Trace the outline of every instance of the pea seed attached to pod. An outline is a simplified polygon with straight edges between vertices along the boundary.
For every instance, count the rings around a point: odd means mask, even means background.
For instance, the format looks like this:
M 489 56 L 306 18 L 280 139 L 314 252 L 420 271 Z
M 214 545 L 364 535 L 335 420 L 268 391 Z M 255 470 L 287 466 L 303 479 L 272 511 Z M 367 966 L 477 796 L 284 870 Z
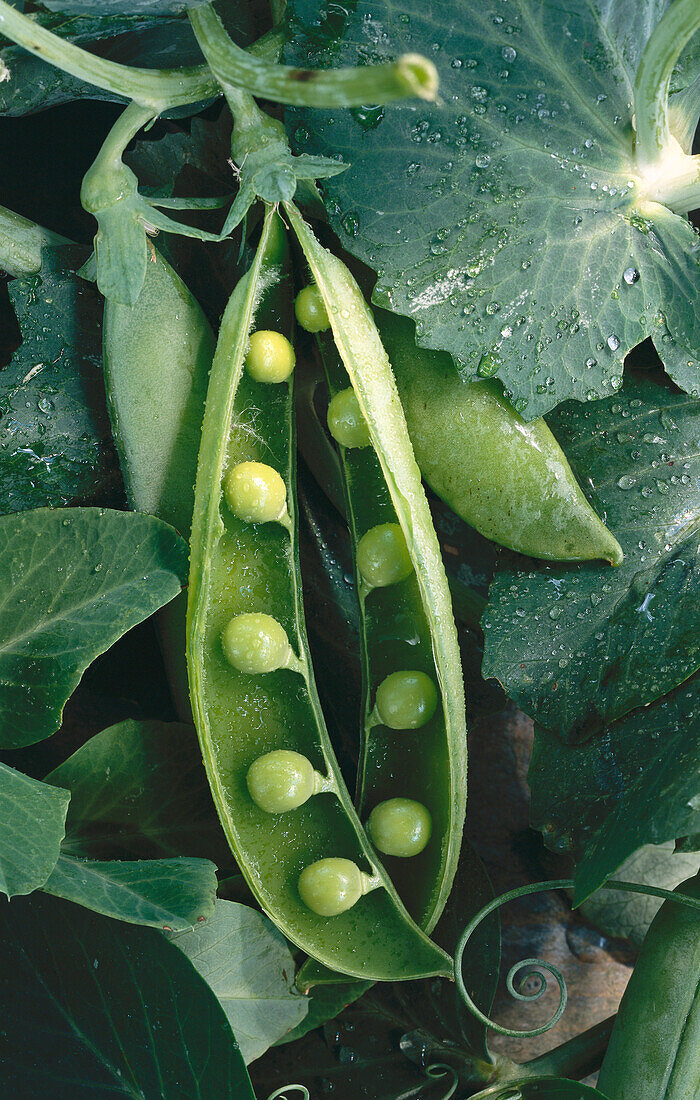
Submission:
M 316 285 L 310 285 L 303 288 L 296 297 L 295 304 L 295 313 L 298 323 L 308 332 L 315 333 L 327 330 L 331 326 L 323 299 Z
M 245 613 L 234 617 L 228 624 L 222 635 L 222 645 L 226 658 L 232 666 L 242 672 L 254 675 L 274 671 L 288 665 L 293 656 L 287 635 L 281 624 L 271 616 L 263 613 Z
M 328 428 L 334 439 L 342 446 L 346 448 L 360 448 L 370 446 L 371 442 L 368 426 L 361 410 L 355 392 L 351 386 L 335 394 L 329 404 L 327 418 Z
M 249 769 L 247 775 L 247 785 L 251 797 L 258 807 L 268 813 L 284 813 L 302 806 L 317 790 L 317 774 L 308 758 L 297 752 L 290 750 L 275 750 L 255 759 Z
M 283 334 L 269 330 L 258 330 L 252 334 L 245 360 L 245 367 L 252 378 L 261 383 L 280 383 L 286 381 L 292 374 L 296 361 L 295 352 L 290 342 Z
M 338 857 L 328 857 L 315 862 L 303 869 L 298 881 L 298 889 L 302 902 L 311 910 L 321 916 L 335 916 L 347 911 L 355 905 L 363 893 L 363 875 L 359 868 L 353 861 Z
M 285 482 L 279 473 L 270 466 L 260 462 L 246 461 L 237 464 L 228 471 L 224 481 L 224 494 L 227 505 L 238 518 L 250 523 L 264 523 L 278 521 L 285 516 L 287 511 Z
M 387 676 L 377 688 L 375 704 L 376 714 L 382 724 L 396 730 L 413 730 L 424 726 L 434 715 L 437 705 L 437 692 L 435 684 L 429 676 L 421 671 L 398 671 Z
M 360 540 L 357 547 L 357 565 L 363 581 L 371 587 L 384 587 L 400 582 L 413 573 L 413 566 L 402 530 L 398 523 L 384 523 L 371 528 Z
M 370 814 L 367 826 L 369 834 L 376 848 L 381 852 L 387 855 L 405 858 L 419 854 L 426 846 L 430 838 L 432 827 L 432 818 L 426 807 L 420 802 L 406 798 L 392 798 L 377 805 Z

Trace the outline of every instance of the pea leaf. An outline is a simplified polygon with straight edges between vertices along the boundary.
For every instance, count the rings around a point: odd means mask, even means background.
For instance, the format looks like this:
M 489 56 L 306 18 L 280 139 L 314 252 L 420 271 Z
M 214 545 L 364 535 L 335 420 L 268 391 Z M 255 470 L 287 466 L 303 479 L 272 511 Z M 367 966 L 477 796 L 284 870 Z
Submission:
M 128 720 L 107 728 L 90 739 L 46 777 L 46 782 L 71 791 L 67 822 L 67 837 L 62 851 L 76 855 L 103 856 L 112 849 L 131 851 L 141 856 L 209 856 L 220 866 L 230 865 L 232 857 L 213 806 L 194 728 L 185 724 Z
M 607 935 L 627 939 L 638 950 L 654 917 L 662 905 L 662 899 L 641 894 L 601 890 L 590 896 L 580 907 L 580 911 L 588 921 Z M 673 841 L 660 845 L 646 845 L 633 854 L 618 870 L 617 874 L 620 880 L 647 884 L 672 890 L 686 879 L 700 873 L 700 854 L 691 852 L 675 851 Z
M 700 674 L 650 706 L 640 708 L 580 745 L 565 745 L 554 735 L 537 727 L 529 774 L 532 825 L 542 831 L 546 844 L 557 851 L 570 851 L 576 860 L 575 903 L 583 901 L 643 845 L 662 843 L 700 830 L 700 800 L 697 793 L 700 770 Z
M 294 962 L 286 941 L 266 916 L 246 906 L 235 902 L 218 900 L 212 918 L 188 933 L 173 937 L 172 941 L 185 953 L 216 995 L 234 1031 L 245 1062 L 249 1063 L 264 1053 L 272 1044 L 304 1018 L 308 1009 L 308 1000 L 293 992 Z
M 604 1094 L 597 1089 L 572 1080 L 561 1078 L 543 1077 L 514 1080 L 506 1084 L 495 1085 L 473 1095 L 473 1100 L 596 1100 L 607 1100 Z
M 210 0 L 42 0 L 44 7 L 53 12 L 72 14 L 113 16 L 124 15 L 154 15 L 159 16 L 180 14 L 191 8 L 197 8 Z
M 95 288 L 78 278 L 74 271 L 84 256 L 83 248 L 52 248 L 43 246 L 40 273 L 13 280 L 8 288 L 24 339 L 7 367 L 0 372 L 0 476 L 4 489 L 0 510 L 6 512 L 71 503 L 122 503 L 121 479 L 106 408 L 101 363 L 101 328 L 102 302 Z
M 563 5 L 557 0 L 502 0 L 494 7 L 471 0 L 456 0 L 447 8 L 409 0 L 397 15 L 388 0 L 366 0 L 319 14 L 317 0 L 293 0 L 295 34 L 287 59 L 312 66 L 371 63 L 412 50 L 432 57 L 439 69 L 441 102 L 433 106 L 409 103 L 378 110 L 290 112 L 290 130 L 297 147 L 313 153 L 341 155 L 351 168 L 323 185 L 331 221 L 345 247 L 380 273 L 373 301 L 416 320 L 418 343 L 451 352 L 465 377 L 498 373 L 523 416 L 538 417 L 564 399 L 607 396 L 621 385 L 623 355 L 651 333 L 667 331 L 696 361 L 700 355 L 700 330 L 695 319 L 700 255 L 696 233 L 686 220 L 657 203 L 646 202 L 633 160 L 632 87 L 640 55 L 649 34 L 672 0 Z M 691 101 L 697 118 L 697 91 L 674 114 L 678 137 L 689 152 Z M 700 376 L 696 369 L 673 374 L 691 392 L 700 394 Z M 683 87 L 698 70 L 692 54 Z
M 7 1096 L 108 1096 L 112 1097 L 201 1096 L 229 1096 L 241 1100 L 255 1100 L 241 1055 L 224 1014 L 213 994 L 183 955 L 158 932 L 104 919 L 68 902 L 40 895 L 0 906 L 0 1025 L 6 1045 L 1 1079 Z
M 168 860 L 116 861 L 84 860 L 62 853 L 43 889 L 48 893 L 76 903 L 101 914 L 131 923 L 183 931 L 190 930 L 198 921 L 205 921 L 213 912 L 217 884 L 215 865 L 204 859 L 181 858 Z
M 571 740 L 588 735 L 632 709 L 667 693 L 700 666 L 700 450 L 700 402 L 680 394 L 654 376 L 631 376 L 620 395 L 592 405 L 567 405 L 553 415 L 550 422 L 578 478 L 621 543 L 626 558 L 616 570 L 598 563 L 568 565 L 528 561 L 513 555 L 504 556 L 491 587 L 488 607 L 482 622 L 486 638 L 483 674 L 497 676 L 513 699 L 540 724 Z
M 40 509 L 0 518 L 0 744 L 10 749 L 25 746 L 47 737 L 59 727 L 64 705 L 88 665 L 128 630 L 178 594 L 187 574 L 187 545 L 174 530 L 154 517 L 131 513 L 81 508 L 77 509 Z
M 60 846 L 64 835 L 65 820 L 70 796 L 68 792 L 37 781 L 0 763 L 0 890 L 9 897 L 19 894 L 27 894 L 41 887 L 48 879 L 59 857 Z

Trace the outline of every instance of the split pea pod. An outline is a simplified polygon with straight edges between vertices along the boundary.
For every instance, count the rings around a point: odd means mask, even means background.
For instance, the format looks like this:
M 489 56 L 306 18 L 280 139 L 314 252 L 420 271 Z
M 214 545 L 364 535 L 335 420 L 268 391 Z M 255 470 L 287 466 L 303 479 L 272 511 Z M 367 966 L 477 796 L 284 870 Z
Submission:
M 321 246 L 294 207 L 286 208 L 313 276 L 314 289 L 322 301 L 334 339 L 320 337 L 331 397 L 328 413 L 329 431 L 339 444 L 345 478 L 347 513 L 353 538 L 361 621 L 364 691 L 363 721 L 364 745 L 359 774 L 358 806 L 376 848 L 388 858 L 391 875 L 412 916 L 429 931 L 435 925 L 449 895 L 459 856 L 466 805 L 466 718 L 459 648 L 445 571 L 389 362 L 365 299 L 345 264 Z M 297 311 L 305 321 L 309 302 L 298 298 Z M 315 308 L 312 327 L 321 330 Z
M 241 869 L 261 905 L 290 940 L 324 964 L 343 973 L 363 978 L 402 979 L 450 973 L 451 961 L 411 919 L 370 844 L 342 780 L 325 727 L 312 674 L 301 601 L 294 488 L 295 456 L 291 382 L 295 362 L 291 345 L 292 289 L 286 241 L 279 217 L 269 209 L 253 265 L 236 288 L 225 311 L 213 363 L 202 432 L 192 528 L 187 640 L 192 707 L 213 795 L 225 831 Z
M 700 913 L 687 905 L 665 901 L 648 930 L 636 965 L 622 999 L 598 1081 L 598 1089 L 615 1100 L 696 1100 L 700 1095 Z M 700 898 L 700 875 L 677 886 L 678 893 Z
M 619 543 L 588 503 L 561 448 L 544 420 L 524 421 L 505 398 L 501 385 L 493 379 L 466 383 L 460 379 L 450 355 L 421 348 L 415 343 L 413 322 L 378 308 L 374 311 L 382 338 L 391 359 L 415 454 L 425 481 L 454 512 L 490 540 L 530 556 L 560 561 L 602 559 L 619 566 L 623 556 Z
M 104 371 L 110 417 L 130 508 L 155 515 L 173 525 L 185 538 L 189 533 L 194 503 L 194 486 L 207 382 L 214 349 L 214 336 L 202 309 L 170 265 L 154 248 L 147 264 L 144 284 L 133 306 L 106 299 L 103 329 Z M 168 677 L 180 717 L 187 721 L 190 713 L 184 652 L 185 593 L 159 612 L 158 624 Z

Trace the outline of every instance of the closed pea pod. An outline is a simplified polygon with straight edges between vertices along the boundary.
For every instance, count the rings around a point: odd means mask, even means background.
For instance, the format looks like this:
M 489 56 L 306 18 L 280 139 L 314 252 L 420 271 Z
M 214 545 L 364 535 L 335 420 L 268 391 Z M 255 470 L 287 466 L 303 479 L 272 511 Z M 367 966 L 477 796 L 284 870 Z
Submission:
M 195 494 L 188 614 L 188 660 L 193 710 L 216 807 L 241 869 L 264 909 L 292 941 L 326 965 L 353 976 L 397 979 L 449 972 L 449 958 L 410 920 L 354 812 L 331 749 L 312 676 L 302 611 L 295 523 L 293 424 L 290 378 L 260 380 L 244 366 L 252 331 L 278 332 L 287 342 L 293 309 L 285 239 L 279 218 L 271 211 L 267 214 L 254 264 L 234 292 L 223 319 L 207 399 Z M 287 522 L 252 522 L 230 506 L 226 491 L 229 472 L 244 463 L 261 463 L 277 472 L 285 483 Z
M 333 337 L 319 337 L 331 394 L 328 419 L 330 432 L 340 445 L 346 492 L 346 508 L 356 553 L 361 626 L 364 691 L 363 719 L 364 743 L 358 779 L 359 812 L 364 821 L 379 804 L 398 798 L 421 806 L 433 829 L 424 845 L 415 844 L 415 853 L 391 863 L 391 875 L 409 911 L 426 930 L 433 928 L 449 895 L 459 855 L 466 803 L 466 723 L 460 659 L 447 582 L 436 537 L 388 359 L 367 304 L 345 264 L 320 245 L 293 205 L 285 207 L 328 313 Z M 331 413 L 340 397 L 349 404 L 348 381 L 372 447 L 334 431 Z M 404 830 L 410 848 L 410 827 L 397 815 L 394 833 Z
M 194 502 L 194 483 L 208 377 L 214 349 L 214 336 L 201 308 L 169 264 L 154 249 L 147 264 L 145 282 L 133 307 L 108 299 L 105 303 L 103 334 L 104 371 L 109 411 L 129 504 L 133 509 L 153 514 L 176 527 L 185 538 L 189 533 Z M 184 632 L 186 597 L 184 593 L 158 613 L 158 625 L 169 680 L 180 718 L 190 718 L 184 650 Z
M 427 483 L 460 517 L 496 543 L 532 556 L 555 560 L 605 559 L 618 566 L 622 560 L 622 548 L 588 503 L 561 448 L 543 419 L 525 423 L 505 398 L 500 382 L 488 380 L 463 383 L 450 355 L 416 346 L 412 321 L 377 308 L 377 324 L 390 357 L 417 461 Z
M 636 965 L 622 999 L 598 1081 L 598 1088 L 615 1100 L 695 1100 L 700 1094 L 700 912 L 684 904 L 665 901 L 648 930 Z M 700 898 L 700 875 L 677 886 L 677 893 Z

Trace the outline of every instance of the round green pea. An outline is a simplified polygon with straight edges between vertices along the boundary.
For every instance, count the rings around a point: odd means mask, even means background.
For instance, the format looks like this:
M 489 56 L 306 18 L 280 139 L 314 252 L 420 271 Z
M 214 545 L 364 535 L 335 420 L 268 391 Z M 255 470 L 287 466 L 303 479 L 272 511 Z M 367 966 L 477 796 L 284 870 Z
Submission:
M 225 656 L 231 665 L 240 671 L 251 674 L 259 674 L 273 671 L 282 667 L 288 662 L 291 652 L 286 632 L 280 623 L 271 616 L 263 613 L 245 613 L 232 618 L 222 633 L 222 644 Z
M 298 323 L 307 331 L 313 333 L 327 330 L 330 326 L 328 315 L 321 293 L 315 285 L 310 285 L 305 287 L 300 291 L 295 300 L 295 312 Z
M 327 421 L 329 430 L 334 439 L 342 446 L 348 448 L 359 448 L 369 446 L 371 442 L 368 426 L 360 407 L 353 387 L 337 392 L 330 401 L 327 416 Z
M 228 506 L 237 517 L 249 523 L 264 523 L 278 520 L 286 509 L 286 485 L 280 474 L 269 465 L 252 461 L 246 461 L 233 466 L 226 475 L 224 482 L 224 495 Z
M 247 785 L 251 797 L 258 807 L 268 813 L 283 813 L 301 806 L 315 793 L 315 771 L 310 761 L 304 756 L 292 750 L 275 750 L 257 758 L 250 767 L 247 774 Z
M 362 875 L 356 864 L 350 860 L 338 857 L 323 858 L 303 869 L 298 881 L 298 889 L 302 902 L 311 910 L 321 916 L 336 916 L 350 909 L 359 899 L 362 893 Z
M 413 566 L 401 527 L 395 523 L 387 523 L 373 527 L 362 536 L 357 546 L 357 563 L 360 574 L 364 581 L 373 587 L 385 587 L 404 580 L 413 572 Z
M 407 730 L 420 728 L 432 718 L 437 706 L 437 691 L 434 681 L 422 671 L 400 671 L 391 674 L 384 679 L 377 689 L 375 704 L 376 711 L 382 723 L 392 729 Z
M 245 360 L 245 365 L 248 372 L 255 380 L 264 383 L 279 383 L 288 379 L 294 370 L 295 362 L 295 352 L 290 342 L 283 334 L 268 330 L 259 330 L 252 334 Z
M 371 812 L 368 821 L 368 832 L 375 847 L 384 854 L 404 858 L 416 855 L 424 849 L 430 838 L 432 827 L 431 815 L 425 806 L 419 802 L 405 798 L 393 798 L 378 804 Z

